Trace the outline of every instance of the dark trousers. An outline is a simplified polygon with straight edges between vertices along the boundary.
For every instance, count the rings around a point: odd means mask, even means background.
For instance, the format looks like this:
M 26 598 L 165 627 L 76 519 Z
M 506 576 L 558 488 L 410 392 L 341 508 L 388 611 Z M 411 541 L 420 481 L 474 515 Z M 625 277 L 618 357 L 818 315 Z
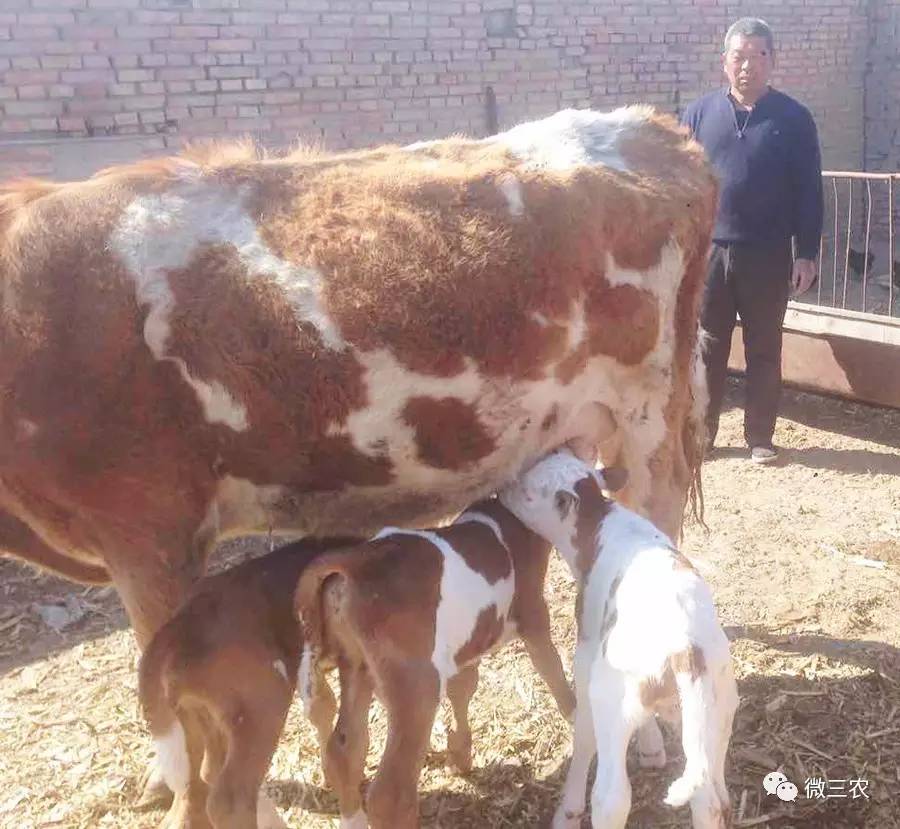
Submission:
M 737 314 L 741 319 L 747 368 L 744 434 L 749 447 L 771 445 L 776 420 L 781 388 L 782 325 L 789 296 L 792 259 L 790 240 L 782 242 L 758 244 L 745 243 L 713 244 L 701 312 L 701 325 L 710 337 L 705 357 L 710 403 L 707 418 L 708 442 L 715 440 L 723 400 L 728 358 Z

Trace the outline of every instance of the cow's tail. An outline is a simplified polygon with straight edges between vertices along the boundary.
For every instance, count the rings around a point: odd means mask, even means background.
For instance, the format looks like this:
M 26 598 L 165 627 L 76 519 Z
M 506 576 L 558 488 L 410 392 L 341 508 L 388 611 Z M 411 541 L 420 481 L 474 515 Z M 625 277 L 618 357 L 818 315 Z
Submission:
M 176 713 L 177 679 L 174 664 L 178 646 L 178 628 L 176 623 L 169 622 L 156 634 L 141 658 L 139 670 L 139 701 L 155 747 L 157 765 L 167 786 L 175 793 L 183 792 L 187 787 L 190 775 L 189 760 L 185 733 Z
M 683 444 L 686 462 L 689 473 L 688 499 L 691 515 L 704 529 L 708 529 L 704 520 L 704 503 L 701 471 L 707 443 L 706 417 L 709 399 L 705 368 L 705 354 L 709 341 L 709 334 L 698 326 L 698 334 L 693 353 L 689 381 L 691 404 L 683 437 Z

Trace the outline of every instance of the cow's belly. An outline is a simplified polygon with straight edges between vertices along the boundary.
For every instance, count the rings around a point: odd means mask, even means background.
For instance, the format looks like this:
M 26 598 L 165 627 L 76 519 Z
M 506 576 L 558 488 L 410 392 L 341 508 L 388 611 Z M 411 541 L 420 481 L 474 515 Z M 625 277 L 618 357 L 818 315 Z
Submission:
M 380 486 L 348 486 L 322 491 L 254 483 L 231 477 L 222 480 L 203 527 L 215 537 L 251 532 L 324 535 L 373 533 L 385 525 L 427 526 L 440 523 L 514 478 L 525 466 L 562 444 L 594 448 L 618 426 L 639 416 L 649 395 L 662 393 L 660 382 L 643 382 L 654 372 L 644 369 L 626 369 L 603 358 L 595 358 L 576 379 L 564 384 L 554 379 L 516 383 L 491 381 L 472 382 L 472 378 L 430 379 L 432 386 L 416 377 L 409 381 L 409 394 L 393 383 L 393 395 L 375 396 L 368 408 L 352 415 L 337 435 L 348 436 L 360 452 L 380 451 L 390 458 L 391 481 Z M 414 418 L 404 416 L 410 397 L 423 400 Z M 628 388 L 630 397 L 624 400 L 618 389 Z M 628 371 L 629 378 L 617 376 Z

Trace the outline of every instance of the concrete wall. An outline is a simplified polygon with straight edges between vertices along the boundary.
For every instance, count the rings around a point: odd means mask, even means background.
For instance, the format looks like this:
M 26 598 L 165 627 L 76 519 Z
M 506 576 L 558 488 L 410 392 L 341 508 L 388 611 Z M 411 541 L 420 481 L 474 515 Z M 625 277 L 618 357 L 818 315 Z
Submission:
M 74 177 L 126 157 L 155 154 L 199 137 L 251 134 L 270 145 L 315 138 L 334 148 L 433 137 L 459 130 L 482 135 L 488 130 L 486 98 L 490 86 L 496 98 L 500 127 L 565 106 L 609 106 L 642 100 L 676 112 L 691 98 L 721 83 L 720 42 L 729 22 L 741 14 L 763 14 L 776 30 L 780 52 L 776 84 L 809 105 L 819 124 L 826 166 L 858 169 L 868 162 L 896 166 L 900 99 L 896 42 L 898 0 L 728 0 L 530 0 L 41 0 L 2 0 L 0 7 L 0 178 L 25 173 Z

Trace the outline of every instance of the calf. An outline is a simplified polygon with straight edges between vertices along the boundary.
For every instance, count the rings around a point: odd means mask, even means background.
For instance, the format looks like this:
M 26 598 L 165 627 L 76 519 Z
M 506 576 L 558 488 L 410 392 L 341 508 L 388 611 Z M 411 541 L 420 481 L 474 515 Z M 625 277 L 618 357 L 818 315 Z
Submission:
M 165 782 L 177 795 L 163 827 L 246 829 L 256 827 L 259 804 L 259 826 L 283 826 L 272 806 L 258 793 L 278 741 L 295 688 L 302 641 L 293 610 L 293 595 L 299 576 L 318 553 L 359 539 L 333 539 L 295 543 L 198 582 L 183 606 L 154 636 L 141 661 L 139 677 L 140 701 L 155 744 Z M 336 706 L 327 682 L 319 681 L 307 710 L 323 745 L 330 734 Z
M 471 765 L 471 735 L 467 718 L 468 704 L 477 684 L 479 658 L 517 634 L 522 638 L 535 667 L 550 688 L 563 715 L 571 716 L 575 697 L 566 680 L 558 654 L 551 641 L 549 616 L 542 592 L 551 545 L 528 530 L 496 500 L 479 502 L 448 527 L 426 531 L 385 529 L 368 544 L 324 556 L 306 570 L 297 589 L 296 610 L 303 623 L 305 645 L 300 670 L 300 694 L 308 697 L 319 665 L 334 661 L 340 669 L 341 700 L 337 723 L 325 752 L 325 775 L 337 791 L 343 829 L 366 827 L 360 790 L 368 744 L 368 709 L 376 692 L 386 708 L 390 730 L 381 763 L 366 797 L 367 818 L 375 829 L 407 829 L 418 826 L 417 784 L 438 704 L 445 693 L 450 698 L 456 726 L 447 739 L 451 763 L 464 770 Z
M 591 801 L 593 828 L 613 829 L 625 826 L 631 803 L 631 789 L 626 770 L 626 750 L 632 733 L 641 726 L 638 741 L 643 756 L 655 755 L 664 763 L 663 741 L 653 715 L 659 712 L 672 720 L 677 702 L 681 702 L 682 740 L 687 763 L 683 775 L 670 786 L 665 802 L 676 807 L 690 802 L 694 829 L 723 829 L 730 824 L 730 802 L 724 778 L 724 762 L 738 700 L 727 640 L 717 620 L 711 592 L 689 562 L 652 523 L 605 498 L 600 489 L 616 490 L 625 476 L 620 469 L 596 472 L 564 450 L 539 462 L 500 494 L 500 501 L 532 529 L 551 541 L 564 557 L 579 585 L 578 638 L 574 667 L 577 703 L 573 755 L 562 797 L 553 822 L 554 829 L 573 829 L 580 826 L 589 764 L 596 751 L 599 760 Z

